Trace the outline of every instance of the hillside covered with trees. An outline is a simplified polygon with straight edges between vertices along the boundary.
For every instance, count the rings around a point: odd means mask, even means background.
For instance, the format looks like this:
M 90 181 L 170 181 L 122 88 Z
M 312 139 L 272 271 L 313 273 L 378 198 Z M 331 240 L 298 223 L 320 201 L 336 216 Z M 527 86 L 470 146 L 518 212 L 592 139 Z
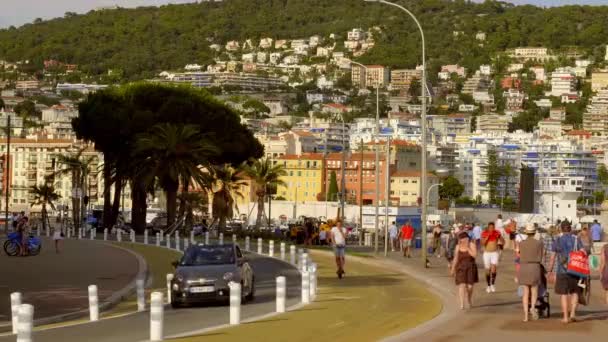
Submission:
M 394 67 L 411 67 L 420 61 L 419 35 L 413 21 L 396 9 L 356 0 L 226 0 L 222 2 L 176 5 L 95 11 L 82 15 L 67 12 L 64 17 L 47 21 L 37 20 L 21 27 L 0 30 L 0 58 L 8 61 L 29 60 L 40 66 L 45 59 L 56 59 L 66 63 L 78 64 L 80 70 L 91 75 L 105 74 L 109 69 L 120 70 L 127 80 L 150 77 L 161 70 L 182 67 L 189 63 L 209 64 L 216 54 L 208 46 L 213 43 L 222 44 L 229 40 L 258 39 L 262 37 L 281 38 L 302 38 L 317 34 L 326 36 L 333 32 L 343 38 L 348 30 L 357 27 L 367 28 L 378 25 L 382 30 L 375 47 L 360 59 L 362 62 L 382 64 Z M 554 49 L 567 49 L 576 45 L 584 55 L 603 56 L 604 46 L 608 41 L 608 6 L 569 6 L 544 9 L 532 6 L 518 6 L 496 1 L 487 1 L 481 4 L 463 0 L 398 1 L 413 11 L 419 18 L 426 32 L 430 65 L 432 72 L 441 64 L 458 63 L 474 71 L 478 65 L 489 62 L 496 52 L 519 46 L 544 46 Z M 487 33 L 487 39 L 481 46 L 474 36 L 479 30 Z M 456 38 L 453 31 L 463 32 Z

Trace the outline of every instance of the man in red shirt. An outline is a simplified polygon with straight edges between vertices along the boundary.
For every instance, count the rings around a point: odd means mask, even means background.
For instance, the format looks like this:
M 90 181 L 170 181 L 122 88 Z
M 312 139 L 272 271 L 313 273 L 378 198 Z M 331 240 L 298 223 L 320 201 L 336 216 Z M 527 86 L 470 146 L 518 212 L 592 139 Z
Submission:
M 486 293 L 495 292 L 495 285 L 497 273 L 497 267 L 499 260 L 499 245 L 504 244 L 504 240 L 501 233 L 495 229 L 495 225 L 494 222 L 489 222 L 487 229 L 481 235 L 481 244 L 484 248 L 483 259 L 486 272 L 486 280 L 487 284 Z
M 401 227 L 400 235 L 402 243 L 402 248 L 404 257 L 406 257 L 411 258 L 411 254 L 410 249 L 411 251 L 412 242 L 414 234 L 414 230 L 409 220 Z

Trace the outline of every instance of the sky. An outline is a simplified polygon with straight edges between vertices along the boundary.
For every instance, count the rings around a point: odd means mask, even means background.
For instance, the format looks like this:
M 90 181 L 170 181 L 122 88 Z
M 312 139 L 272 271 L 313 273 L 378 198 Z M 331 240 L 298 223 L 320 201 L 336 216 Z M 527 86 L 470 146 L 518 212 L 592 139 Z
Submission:
M 158 5 L 170 3 L 180 3 L 193 2 L 193 0 L 0 0 L 0 28 L 4 28 L 12 25 L 18 26 L 32 21 L 37 18 L 49 19 L 55 17 L 61 17 L 66 12 L 72 12 L 83 13 L 101 6 L 108 6 L 117 5 L 123 7 L 134 7 L 148 5 Z M 608 0 L 506 0 L 509 2 L 517 4 L 532 4 L 540 6 L 557 6 L 571 4 L 608 5 Z

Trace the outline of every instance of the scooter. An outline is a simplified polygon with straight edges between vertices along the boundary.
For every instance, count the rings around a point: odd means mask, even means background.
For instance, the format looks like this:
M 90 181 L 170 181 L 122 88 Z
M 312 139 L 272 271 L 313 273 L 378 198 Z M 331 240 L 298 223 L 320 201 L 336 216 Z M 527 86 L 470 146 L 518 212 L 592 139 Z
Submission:
M 4 243 L 4 249 L 5 253 L 9 256 L 16 256 L 21 254 L 21 242 L 19 233 L 15 232 L 8 234 L 8 239 Z M 42 246 L 41 239 L 37 237 L 30 235 L 28 242 L 28 251 L 29 255 L 35 256 L 39 254 L 41 250 Z

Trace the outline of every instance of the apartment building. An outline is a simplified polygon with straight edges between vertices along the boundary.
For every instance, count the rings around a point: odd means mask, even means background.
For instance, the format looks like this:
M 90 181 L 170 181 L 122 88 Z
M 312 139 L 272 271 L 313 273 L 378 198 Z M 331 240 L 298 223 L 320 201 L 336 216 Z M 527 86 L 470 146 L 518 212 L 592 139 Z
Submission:
M 364 68 L 360 66 L 356 65 L 352 65 L 351 77 L 353 86 L 361 88 L 365 88 L 369 87 L 380 88 L 387 86 L 389 82 L 389 68 L 379 65 L 368 65 Z
M 477 117 L 477 132 L 490 133 L 507 133 L 510 121 L 510 117 L 505 115 L 491 114 L 485 114 Z
M 471 116 L 467 114 L 451 114 L 447 115 L 428 115 L 427 120 L 429 123 L 429 127 L 433 129 L 436 132 L 444 136 L 448 136 L 449 135 L 454 136 L 457 134 L 467 134 L 471 132 Z
M 577 81 L 576 76 L 573 71 L 566 68 L 559 68 L 551 73 L 551 91 L 546 95 L 560 97 L 564 95 L 576 94 L 576 87 Z
M 21 81 L 17 81 L 15 86 L 16 90 L 25 91 L 30 90 L 34 90 L 39 89 L 41 85 L 40 81 L 36 80 L 23 80 Z
M 375 170 L 375 153 L 353 153 L 345 157 L 345 202 L 352 203 L 367 205 L 371 205 L 379 201 L 380 204 L 384 204 L 386 200 L 385 192 L 381 189 L 386 189 L 386 171 L 385 156 L 380 156 L 379 169 L 379 177 L 376 179 Z M 336 173 L 337 182 L 340 188 L 342 176 L 341 174 L 342 160 L 342 153 L 329 153 L 326 159 L 326 165 L 325 176 L 329 181 L 332 171 Z M 376 184 L 379 184 L 381 190 L 378 198 L 375 195 Z
M 553 138 L 557 138 L 562 136 L 562 126 L 561 121 L 548 118 L 543 120 L 538 123 L 538 129 L 540 137 L 548 136 Z
M 526 60 L 539 60 L 541 61 L 552 57 L 548 55 L 548 49 L 543 47 L 518 47 L 520 48 L 515 48 L 511 56 L 515 58 L 518 58 Z
M 518 111 L 522 109 L 525 98 L 525 94 L 517 89 L 512 88 L 502 94 L 505 101 L 505 110 L 510 111 Z
M 599 91 L 599 90 L 608 88 L 608 70 L 602 70 L 600 71 L 596 71 L 592 72 L 591 89 L 595 92 Z
M 600 89 L 596 95 L 592 97 L 586 109 L 585 113 L 583 113 L 583 129 L 594 135 L 604 136 L 608 135 L 608 89 Z
M 164 82 L 183 84 L 189 84 L 194 87 L 210 87 L 214 86 L 218 87 L 229 86 L 240 87 L 249 90 L 265 90 L 279 88 L 286 84 L 280 78 L 271 76 L 263 76 L 255 74 L 244 73 L 226 72 L 213 73 L 209 72 L 188 72 L 186 73 L 178 73 L 169 75 Z
M 401 206 L 419 206 L 419 199 L 427 194 L 423 194 L 422 187 L 421 172 L 417 171 L 394 171 L 390 177 L 390 199 L 392 205 Z M 431 207 L 437 206 L 438 196 L 438 188 L 434 187 L 431 191 L 428 202 Z M 427 178 L 427 188 L 439 182 L 439 178 L 431 174 L 429 174 Z
M 420 80 L 422 77 L 422 70 L 414 69 L 397 69 L 395 70 L 391 70 L 390 85 L 392 90 L 405 90 L 409 89 L 411 82 L 416 79 Z
M 322 154 L 318 153 L 309 153 L 300 155 L 286 155 L 282 156 L 277 159 L 277 164 L 282 165 L 287 173 L 282 179 L 286 184 L 278 187 L 277 191 L 277 195 L 288 201 L 300 202 L 311 201 L 318 201 L 324 193 L 324 159 Z

